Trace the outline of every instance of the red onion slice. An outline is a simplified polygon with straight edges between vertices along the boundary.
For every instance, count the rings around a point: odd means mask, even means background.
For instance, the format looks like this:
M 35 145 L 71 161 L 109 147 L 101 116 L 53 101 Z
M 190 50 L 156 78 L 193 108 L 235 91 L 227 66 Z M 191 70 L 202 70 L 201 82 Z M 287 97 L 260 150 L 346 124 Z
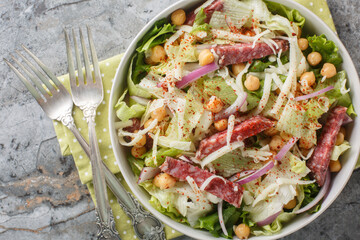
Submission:
M 228 108 L 223 110 L 215 115 L 215 121 L 216 121 L 227 118 L 231 115 L 235 114 L 236 112 L 240 110 L 243 105 L 245 104 L 247 98 L 247 94 L 245 91 L 242 96 L 237 98 L 235 102 L 229 107 Z
M 281 161 L 286 154 L 294 145 L 294 144 L 300 139 L 296 137 L 292 137 L 288 142 L 278 153 L 275 157 L 274 159 L 278 161 Z
M 241 185 L 245 184 L 259 178 L 265 174 L 272 169 L 275 165 L 273 161 L 270 161 L 267 163 L 261 168 L 254 173 L 244 178 L 237 181 L 235 182 L 238 183 Z
M 144 167 L 141 172 L 139 176 L 138 182 L 137 183 L 139 184 L 143 182 L 153 178 L 158 174 L 161 172 L 160 168 Z
M 248 170 L 241 172 L 237 173 L 229 178 L 228 179 L 229 181 L 234 182 L 242 178 L 254 173 L 255 172 L 257 171 L 255 170 Z
M 219 68 L 218 64 L 215 62 L 212 63 L 207 65 L 206 65 L 194 71 L 183 77 L 181 81 L 176 82 L 176 87 L 180 89 L 182 89 L 203 76 L 214 71 L 218 70 Z
M 257 225 L 261 227 L 264 226 L 271 224 L 281 213 L 283 211 L 280 211 L 274 214 L 275 215 L 270 216 L 264 220 L 259 222 L 257 222 Z
M 223 218 L 223 201 L 221 201 L 218 203 L 217 210 L 218 210 L 219 222 L 222 230 L 225 236 L 228 236 L 228 234 Z
M 329 86 L 329 87 L 322 89 L 319 91 L 306 95 L 305 95 L 295 98 L 295 101 L 301 101 L 305 100 L 318 96 L 331 90 L 334 89 L 334 86 Z
M 142 105 L 146 106 L 151 100 L 149 99 L 144 98 L 136 96 L 130 96 L 130 98 L 134 100 L 136 102 Z
M 296 211 L 295 214 L 299 214 L 305 212 L 309 210 L 319 203 L 326 195 L 327 194 L 330 187 L 331 179 L 330 171 L 327 171 L 326 178 L 323 186 L 316 197 L 315 198 L 315 199 L 304 207 Z

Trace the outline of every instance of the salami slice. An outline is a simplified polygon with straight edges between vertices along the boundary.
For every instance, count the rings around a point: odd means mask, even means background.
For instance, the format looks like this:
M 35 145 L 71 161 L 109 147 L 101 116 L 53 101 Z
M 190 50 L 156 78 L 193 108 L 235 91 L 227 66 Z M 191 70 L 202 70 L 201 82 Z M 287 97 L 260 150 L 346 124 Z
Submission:
M 172 176 L 184 181 L 189 176 L 193 178 L 199 189 L 207 179 L 211 177 L 214 178 L 207 185 L 204 190 L 218 197 L 239 208 L 241 205 L 243 189 L 242 186 L 237 183 L 234 183 L 221 177 L 213 177 L 217 175 L 215 175 L 206 170 L 201 169 L 188 163 L 174 159 L 170 157 L 167 157 L 165 162 L 159 167 L 163 172 L 167 173 Z
M 330 112 L 317 144 L 317 145 L 312 156 L 307 163 L 308 168 L 311 170 L 311 174 L 320 187 L 324 184 L 326 173 L 328 169 L 332 152 L 336 142 L 336 138 L 339 132 L 345 116 L 346 114 L 347 108 L 340 106 L 333 108 Z
M 204 13 L 206 14 L 207 18 L 205 19 L 205 23 L 209 23 L 212 16 L 215 11 L 222 11 L 224 6 L 223 4 L 223 0 L 214 0 L 214 2 L 210 5 L 208 7 L 204 8 Z M 187 21 L 184 23 L 187 25 L 193 25 L 196 17 L 196 14 L 192 10 L 187 16 Z
M 274 126 L 274 123 L 270 120 L 264 117 L 260 116 L 255 116 L 235 126 L 231 138 L 231 143 L 238 141 L 242 141 L 263 131 Z M 227 144 L 226 135 L 227 137 L 227 130 L 220 132 L 213 135 L 212 136 L 202 140 L 200 144 L 199 148 L 196 154 L 197 159 L 202 159 L 207 156 L 219 149 L 223 147 Z
M 216 53 L 219 57 L 219 65 L 224 66 L 246 62 L 256 59 L 260 59 L 264 57 L 268 56 L 274 53 L 270 46 L 263 42 L 258 42 L 253 48 L 253 43 L 243 43 L 232 45 L 220 45 L 213 48 Z M 289 46 L 287 40 L 281 40 L 277 39 L 273 41 L 275 41 L 280 48 L 274 48 L 277 54 L 281 50 L 283 52 L 288 50 Z

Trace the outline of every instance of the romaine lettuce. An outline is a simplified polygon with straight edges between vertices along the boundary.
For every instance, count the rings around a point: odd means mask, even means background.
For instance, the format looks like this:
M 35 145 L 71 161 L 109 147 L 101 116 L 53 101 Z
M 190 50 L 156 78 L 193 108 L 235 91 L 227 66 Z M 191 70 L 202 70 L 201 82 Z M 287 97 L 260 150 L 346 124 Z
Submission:
M 205 20 L 207 17 L 205 13 L 203 7 L 197 14 L 193 25 L 191 33 L 194 34 L 198 33 L 199 32 L 206 32 L 208 35 L 210 32 L 210 30 L 211 28 L 209 24 L 205 23 Z
M 223 210 L 223 217 L 225 225 L 229 235 L 225 236 L 222 231 L 219 221 L 218 213 L 216 212 L 207 216 L 199 218 L 199 225 L 196 227 L 207 229 L 213 236 L 218 237 L 230 238 L 230 240 L 233 236 L 233 226 L 241 221 L 239 220 L 241 219 L 247 221 L 246 223 L 250 224 L 250 225 L 254 224 L 252 222 L 247 220 L 246 215 L 247 213 L 242 212 L 242 210 L 233 206 L 229 204 L 225 204 L 225 206 Z
M 270 12 L 274 13 L 272 14 L 277 14 L 287 18 L 290 22 L 294 22 L 297 25 L 302 28 L 304 26 L 306 19 L 300 14 L 298 10 L 294 9 L 289 9 L 283 5 L 282 4 L 268 1 L 265 1 L 266 4 Z
M 142 40 L 138 43 L 137 52 L 141 53 L 144 52 L 153 47 L 161 44 L 165 42 L 171 35 L 171 34 L 176 32 L 175 27 L 177 26 L 169 24 L 167 19 L 161 19 L 155 23 L 153 28 L 147 33 L 145 35 Z

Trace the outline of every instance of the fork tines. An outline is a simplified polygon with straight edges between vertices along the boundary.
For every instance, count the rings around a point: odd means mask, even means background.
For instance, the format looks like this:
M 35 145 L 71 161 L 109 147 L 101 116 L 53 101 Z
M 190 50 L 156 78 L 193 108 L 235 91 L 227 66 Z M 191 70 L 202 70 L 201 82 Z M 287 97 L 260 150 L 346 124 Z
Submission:
M 42 72 L 36 67 L 22 54 L 18 51 L 16 51 L 25 64 L 18 61 L 14 56 L 10 55 L 13 60 L 19 67 L 23 72 L 22 74 L 14 65 L 4 58 L 4 60 L 20 79 L 33 96 L 38 102 L 45 99 L 45 100 L 53 95 L 57 90 L 63 90 L 63 86 L 57 78 L 45 64 L 40 61 L 32 52 L 23 45 L 22 44 L 23 49 L 30 55 L 40 68 L 44 72 Z M 30 81 L 24 76 L 27 76 L 32 81 Z M 30 72 L 28 68 L 30 68 L 33 73 Z M 32 85 L 35 84 L 36 88 Z M 25 63 L 27 66 L 26 68 Z M 49 77 L 51 80 L 50 82 Z
M 70 79 L 71 87 L 75 87 L 75 83 L 77 85 L 94 83 L 96 85 L 100 85 L 102 84 L 99 65 L 93 40 L 90 28 L 87 25 L 87 32 L 90 50 L 94 73 L 94 77 L 93 79 L 92 71 L 90 66 L 89 55 L 86 46 L 83 34 L 81 29 L 79 29 L 80 41 L 83 57 L 85 70 L 85 74 L 86 78 L 85 79 L 82 73 L 83 69 L 83 65 L 82 63 L 78 45 L 75 34 L 74 29 L 71 30 L 72 34 L 73 41 L 74 47 L 77 70 L 78 74 L 76 76 L 75 70 L 75 66 L 71 49 L 70 39 L 68 34 L 66 30 L 64 29 L 66 44 L 68 63 L 68 67 Z

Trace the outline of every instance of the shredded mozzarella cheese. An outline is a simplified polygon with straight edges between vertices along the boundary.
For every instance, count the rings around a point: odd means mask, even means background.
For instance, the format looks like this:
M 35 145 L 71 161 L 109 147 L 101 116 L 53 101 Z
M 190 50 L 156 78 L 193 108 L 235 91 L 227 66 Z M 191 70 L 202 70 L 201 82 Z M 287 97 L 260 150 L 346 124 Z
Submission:
M 287 78 L 281 90 L 281 92 L 273 107 L 270 112 L 272 115 L 277 116 L 283 103 L 289 94 L 290 93 L 292 93 L 292 89 L 295 90 L 296 75 L 297 71 L 296 50 L 297 39 L 295 36 L 294 38 L 290 38 L 288 39 L 290 43 L 290 64 L 289 73 Z

